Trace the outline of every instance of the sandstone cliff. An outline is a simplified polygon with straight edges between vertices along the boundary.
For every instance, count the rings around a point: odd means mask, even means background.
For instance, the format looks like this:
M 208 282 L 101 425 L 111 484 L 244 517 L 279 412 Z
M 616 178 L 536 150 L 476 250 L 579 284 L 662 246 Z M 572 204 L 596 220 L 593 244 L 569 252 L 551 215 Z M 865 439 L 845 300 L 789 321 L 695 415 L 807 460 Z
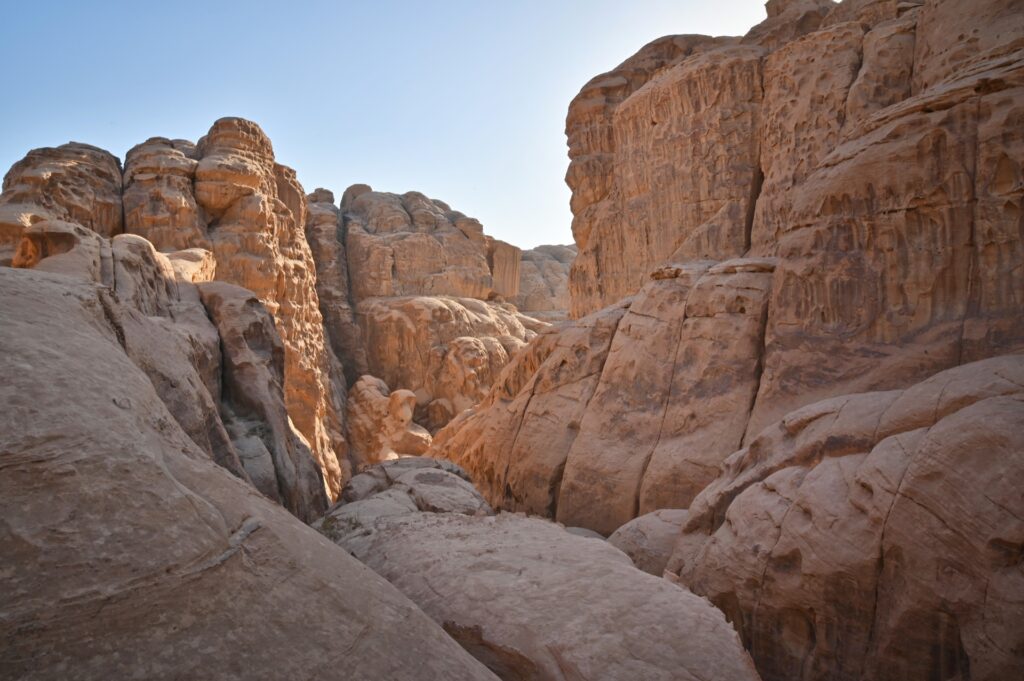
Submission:
M 543 324 L 522 315 L 504 300 L 517 296 L 520 274 L 520 249 L 485 235 L 480 222 L 414 191 L 400 195 L 374 191 L 364 184 L 347 188 L 338 208 L 330 191 L 320 190 L 310 196 L 313 216 L 305 227 L 316 262 L 321 306 L 331 344 L 345 366 L 350 384 L 366 373 L 382 380 L 392 389 L 411 391 L 415 397 L 415 420 L 433 431 L 482 398 L 498 373 Z

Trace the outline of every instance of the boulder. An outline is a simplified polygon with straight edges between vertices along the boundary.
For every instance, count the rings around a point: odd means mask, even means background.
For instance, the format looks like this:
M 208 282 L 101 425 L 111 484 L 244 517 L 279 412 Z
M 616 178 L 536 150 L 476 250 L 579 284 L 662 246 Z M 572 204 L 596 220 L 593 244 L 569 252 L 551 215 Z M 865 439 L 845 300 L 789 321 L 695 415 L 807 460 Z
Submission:
M 682 509 L 664 509 L 642 515 L 626 523 L 609 536 L 607 541 L 630 557 L 636 567 L 655 576 L 662 576 L 674 548 L 681 534 L 681 529 L 687 518 L 687 511 Z

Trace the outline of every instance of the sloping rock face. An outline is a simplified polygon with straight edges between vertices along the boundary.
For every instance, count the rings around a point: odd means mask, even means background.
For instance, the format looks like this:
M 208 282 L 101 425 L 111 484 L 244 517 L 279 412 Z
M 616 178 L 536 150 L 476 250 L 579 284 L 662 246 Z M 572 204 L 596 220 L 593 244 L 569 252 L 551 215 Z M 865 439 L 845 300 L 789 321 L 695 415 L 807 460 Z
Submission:
M 1018 122 L 1024 105 L 1024 14 L 1012 0 L 898 2 L 854 0 L 839 3 L 791 0 L 767 3 L 769 18 L 740 40 L 673 35 L 650 44 L 616 69 L 589 82 L 570 106 L 566 126 L 572 162 L 566 179 L 573 191 L 574 235 L 580 250 L 570 276 L 573 315 L 578 317 L 636 292 L 659 264 L 748 257 L 777 257 L 769 304 L 763 374 L 747 432 L 755 433 L 793 409 L 836 394 L 904 387 L 947 367 L 1024 347 L 1021 215 L 1024 154 Z
M 326 344 L 315 285 L 315 267 L 304 234 L 306 203 L 293 171 L 276 163 L 270 142 L 256 124 L 235 117 L 218 120 L 198 145 L 182 140 L 152 138 L 128 151 L 123 176 L 117 159 L 105 151 L 77 143 L 32 151 L 8 171 L 0 201 L 0 264 L 9 264 L 27 227 L 47 220 L 79 225 L 104 238 L 127 232 L 140 234 L 165 254 L 198 247 L 214 254 L 209 268 L 217 279 L 251 289 L 271 313 L 285 348 L 284 387 L 287 412 L 319 462 L 328 494 L 335 496 L 348 475 L 347 448 L 343 432 L 344 384 L 340 367 Z
M 666 507 L 685 508 L 706 484 L 715 478 L 721 461 L 740 446 L 759 380 L 765 318 L 774 264 L 771 260 L 739 259 L 723 263 L 699 262 L 662 268 L 640 293 L 625 303 L 545 333 L 514 360 L 482 403 L 437 434 L 431 452 L 466 467 L 494 507 L 548 515 L 568 525 L 587 527 L 607 535 L 637 515 Z
M 163 255 L 142 237 L 123 233 L 108 240 L 77 224 L 44 220 L 25 229 L 12 265 L 55 273 L 100 287 L 96 293 L 126 355 L 150 380 L 159 397 L 191 440 L 210 458 L 307 522 L 319 517 L 328 506 L 321 475 L 307 445 L 290 423 L 283 397 L 284 349 L 268 311 L 250 291 L 219 282 L 204 282 L 213 272 L 202 265 L 206 259 L 195 250 Z M 177 276 L 180 269 L 189 276 Z
M 1009 679 L 1024 676 L 1024 633 L 1018 623 L 1024 612 L 1024 574 L 1021 570 L 1024 521 L 1024 355 L 988 359 L 944 371 L 908 389 L 837 397 L 805 407 L 772 425 L 726 461 L 722 474 L 695 499 L 668 567 L 681 582 L 721 607 L 739 630 L 764 679 L 806 679 Z
M 544 245 L 522 252 L 519 273 L 519 293 L 512 301 L 518 309 L 528 316 L 550 322 L 563 320 L 567 318 L 570 302 L 568 288 L 569 270 L 578 250 L 574 246 Z
M 124 306 L 107 289 L 61 274 L 0 267 L 0 348 L 5 378 L 0 384 L 0 504 L 4 521 L 0 526 L 4 558 L 4 596 L 0 605 L 0 675 L 18 679 L 221 678 L 491 679 L 495 678 L 394 588 L 249 486 L 209 460 L 168 411 L 151 378 L 126 355 L 126 338 L 109 310 Z
M 480 661 L 503 679 L 758 679 L 736 635 L 718 611 L 686 590 L 636 570 L 626 556 L 602 541 L 575 536 L 552 522 L 506 514 L 491 516 L 481 512 L 482 497 L 472 504 L 471 486 L 454 473 L 426 466 L 418 460 L 399 460 L 390 466 L 415 465 L 413 470 L 396 475 L 397 469 L 377 474 L 382 480 L 352 503 L 338 505 L 325 519 L 321 530 L 408 595 Z

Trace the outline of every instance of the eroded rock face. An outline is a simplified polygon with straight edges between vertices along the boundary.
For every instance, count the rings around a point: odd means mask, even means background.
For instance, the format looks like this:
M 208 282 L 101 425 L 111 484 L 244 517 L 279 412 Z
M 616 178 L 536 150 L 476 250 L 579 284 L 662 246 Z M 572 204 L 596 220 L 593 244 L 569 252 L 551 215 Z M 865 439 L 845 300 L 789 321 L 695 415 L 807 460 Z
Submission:
M 107 238 L 123 232 L 121 196 L 122 182 L 120 161 L 110 153 L 89 145 L 73 142 L 54 148 L 43 148 L 30 151 L 24 158 L 13 165 L 4 177 L 3 192 L 0 196 L 0 265 L 9 265 L 25 228 L 42 220 L 56 220 L 79 224 Z
M 662 268 L 641 292 L 628 302 L 628 309 L 613 307 L 546 333 L 518 357 L 480 405 L 436 435 L 432 452 L 463 465 L 495 507 L 552 516 L 568 525 L 585 527 L 607 535 L 637 515 L 664 508 L 686 508 L 702 487 L 716 477 L 720 461 L 740 446 L 759 380 L 766 310 L 774 264 L 772 260 L 738 259 L 722 263 L 700 262 Z
M 551 522 L 508 514 L 494 515 L 457 469 L 446 472 L 428 459 L 400 459 L 353 478 L 338 504 L 320 525 L 321 531 L 398 587 L 418 604 L 467 650 L 503 679 L 754 679 L 758 678 L 736 635 L 717 610 L 685 590 L 636 570 L 625 555 L 604 542 L 578 536 Z
M 440 295 L 488 300 L 496 296 L 511 298 L 517 294 L 519 279 L 519 249 L 484 235 L 482 226 L 478 221 L 452 209 L 445 203 L 430 199 L 416 191 L 400 195 L 373 191 L 365 185 L 358 185 L 346 191 L 341 208 L 345 215 L 346 243 L 354 299 L 358 302 L 368 298 L 416 295 Z
M 466 298 L 416 296 L 373 298 L 359 302 L 356 312 L 371 373 L 380 377 L 389 385 L 412 391 L 417 399 L 416 421 L 431 430 L 442 427 L 460 412 L 481 400 L 502 369 L 536 334 L 525 323 L 537 330 L 545 325 L 520 315 L 513 306 Z
M 403 456 L 419 456 L 425 454 L 431 443 L 431 435 L 427 430 L 412 421 L 417 401 L 415 394 L 408 390 L 390 391 L 385 381 L 365 374 L 353 386 L 348 396 L 347 417 L 351 450 L 357 465 L 363 466 Z
M 580 250 L 569 279 L 574 317 L 637 292 L 650 272 L 662 264 L 756 256 L 778 258 L 768 308 L 763 374 L 747 432 L 752 434 L 798 407 L 837 394 L 904 387 L 944 368 L 1024 347 L 1020 272 L 1024 254 L 1021 235 L 1024 148 L 1016 131 L 1024 102 L 1024 15 L 1011 0 L 898 2 L 887 0 L 792 0 L 767 4 L 769 18 L 739 40 L 673 35 L 650 44 L 618 68 L 589 82 L 571 105 L 566 124 L 572 162 L 566 180 L 573 191 L 574 235 Z
M 567 319 L 570 302 L 568 287 L 569 270 L 577 252 L 576 246 L 544 245 L 522 252 L 519 273 L 519 293 L 512 301 L 521 312 L 533 318 L 551 322 Z
M 1024 356 L 1016 355 L 985 360 L 944 371 L 908 389 L 841 396 L 804 407 L 772 425 L 725 461 L 723 473 L 694 500 L 668 568 L 681 582 L 722 608 L 738 628 L 764 679 L 791 679 L 796 668 L 808 679 L 1018 678 L 1024 671 L 1024 638 L 1018 623 L 1024 607 L 1020 559 L 1024 526 L 1024 427 Z
M 200 296 L 219 335 L 223 358 L 223 380 L 221 402 L 221 414 L 243 466 L 256 487 L 267 496 L 287 507 L 303 520 L 310 521 L 322 515 L 327 502 L 321 474 L 307 444 L 295 430 L 285 406 L 284 389 L 285 350 L 272 318 L 253 292 L 221 281 L 199 284 Z
M 283 347 L 270 315 L 251 291 L 219 282 L 194 284 L 190 279 L 204 279 L 202 264 L 210 253 L 196 249 L 167 256 L 156 251 L 148 241 L 134 234 L 122 234 L 108 240 L 77 224 L 45 221 L 26 228 L 13 266 L 55 273 L 100 286 L 97 292 L 105 316 L 127 356 L 148 377 L 161 400 L 190 439 L 213 460 L 307 522 L 319 517 L 328 506 L 321 476 L 309 450 L 291 425 L 283 400 Z M 183 254 L 190 267 L 184 268 L 189 277 L 179 277 L 175 265 Z
M 276 163 L 270 142 L 258 125 L 235 117 L 218 120 L 197 146 L 199 161 L 195 169 L 194 192 L 196 201 L 208 219 L 207 230 L 217 262 L 217 278 L 252 290 L 272 313 L 285 349 L 285 401 L 289 416 L 306 439 L 321 468 L 328 493 L 335 497 L 347 476 L 347 446 L 343 433 L 343 382 L 331 380 L 332 356 L 325 339 L 315 282 L 315 267 L 305 235 L 306 200 L 292 170 Z
M 103 288 L 65 275 L 0 267 L 0 355 L 5 379 L 0 384 L 0 449 L 4 473 L 0 478 L 0 543 L 4 548 L 4 597 L 0 606 L 0 667 L 6 676 L 23 679 L 172 678 L 316 678 L 333 676 L 341 664 L 348 679 L 495 678 L 393 587 L 208 458 L 179 426 L 145 373 L 128 358 L 117 326 L 107 317 Z

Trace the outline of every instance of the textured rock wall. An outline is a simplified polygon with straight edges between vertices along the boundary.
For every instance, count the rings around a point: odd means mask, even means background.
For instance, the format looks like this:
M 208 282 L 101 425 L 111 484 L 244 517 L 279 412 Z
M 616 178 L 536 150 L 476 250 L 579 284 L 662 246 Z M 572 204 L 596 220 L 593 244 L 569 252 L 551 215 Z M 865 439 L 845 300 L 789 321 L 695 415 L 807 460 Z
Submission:
M 571 105 L 567 122 L 571 162 L 567 179 L 573 191 L 574 233 L 581 250 L 571 273 L 572 314 L 579 315 L 635 292 L 657 264 L 709 258 L 718 261 L 744 254 L 779 257 L 769 308 L 765 369 L 750 430 L 755 432 L 788 411 L 831 394 L 901 386 L 955 364 L 1021 347 L 1020 299 L 1022 151 L 1015 121 L 1022 105 L 1024 18 L 1011 1 L 905 3 L 849 0 L 840 4 L 812 2 L 769 2 L 769 18 L 739 41 L 677 35 L 654 42 L 618 68 L 588 83 Z
M 567 318 L 570 302 L 568 287 L 569 271 L 577 252 L 576 246 L 546 245 L 522 252 L 519 273 L 519 293 L 512 301 L 520 311 L 531 317 L 545 321 L 559 321 Z
M 908 389 L 835 397 L 788 414 L 726 460 L 721 475 L 693 501 L 668 567 L 679 581 L 722 608 L 739 630 L 764 680 L 791 679 L 796 669 L 804 679 L 1014 679 L 1024 674 L 1024 637 L 1019 625 L 1024 587 L 1019 561 L 1024 535 L 1024 457 L 1024 355 L 993 358 L 944 371 Z
M 482 403 L 438 433 L 431 452 L 465 466 L 494 507 L 550 515 L 569 525 L 582 526 L 608 534 L 636 515 L 665 507 L 684 507 L 717 473 L 719 462 L 740 446 L 758 383 L 772 260 L 736 260 L 718 264 L 706 262 L 663 268 L 624 309 L 616 306 L 545 333 L 514 360 Z

